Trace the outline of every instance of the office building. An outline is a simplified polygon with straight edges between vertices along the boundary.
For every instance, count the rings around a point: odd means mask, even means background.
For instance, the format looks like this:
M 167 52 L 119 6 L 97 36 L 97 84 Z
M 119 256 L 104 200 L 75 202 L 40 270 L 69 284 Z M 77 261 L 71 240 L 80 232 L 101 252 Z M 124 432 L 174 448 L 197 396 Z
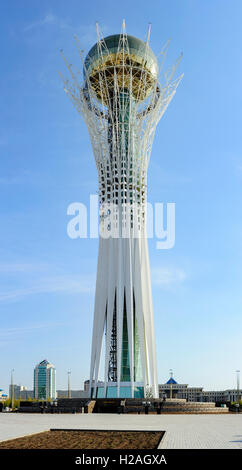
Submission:
M 56 399 L 56 371 L 53 365 L 45 359 L 36 366 L 34 370 L 34 398 L 46 400 L 50 398 L 51 399 Z

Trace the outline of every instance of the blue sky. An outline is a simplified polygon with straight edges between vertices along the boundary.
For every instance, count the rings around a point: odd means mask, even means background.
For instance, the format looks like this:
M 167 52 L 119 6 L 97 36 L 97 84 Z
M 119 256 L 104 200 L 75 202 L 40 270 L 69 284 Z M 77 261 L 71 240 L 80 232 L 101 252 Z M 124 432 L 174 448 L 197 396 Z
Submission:
M 148 200 L 152 202 L 176 202 L 176 244 L 172 250 L 156 250 L 156 239 L 149 241 L 156 335 L 159 383 L 166 381 L 171 367 L 178 382 L 213 390 L 236 387 L 236 369 L 242 369 L 242 273 L 242 254 L 241 187 L 242 181 L 241 116 L 242 94 L 241 26 L 242 6 L 240 0 L 199 0 L 121 1 L 118 12 L 112 1 L 92 2 L 52 0 L 30 1 L 12 0 L 1 4 L 1 46 L 0 211 L 0 348 L 1 354 L 0 387 L 8 390 L 10 371 L 14 368 L 14 381 L 32 388 L 33 367 L 45 357 L 57 367 L 57 388 L 67 388 L 67 370 L 72 369 L 71 388 L 80 389 L 89 372 L 98 243 L 96 239 L 72 240 L 67 237 L 67 206 L 75 200 L 89 205 L 89 196 L 97 192 L 97 176 L 87 129 L 66 96 L 57 71 L 67 74 L 59 52 L 61 47 L 77 67 L 81 68 L 73 37 L 77 35 L 86 52 L 96 42 L 95 21 L 99 22 L 104 35 L 120 32 L 122 19 L 126 19 L 127 33 L 145 39 L 148 23 L 152 23 L 150 44 L 156 55 L 167 39 L 172 38 L 167 60 L 168 67 L 183 50 L 184 56 L 179 68 L 184 77 L 172 102 L 157 129 L 150 162 Z

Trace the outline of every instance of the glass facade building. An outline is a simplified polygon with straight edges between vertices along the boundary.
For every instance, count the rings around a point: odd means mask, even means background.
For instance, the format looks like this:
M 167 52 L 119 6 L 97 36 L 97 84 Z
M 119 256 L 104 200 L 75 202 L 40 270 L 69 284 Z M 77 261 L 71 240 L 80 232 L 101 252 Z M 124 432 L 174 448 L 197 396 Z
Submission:
M 56 370 L 53 365 L 46 360 L 44 360 L 35 367 L 34 372 L 34 398 L 39 399 L 47 400 L 48 399 L 56 399 Z

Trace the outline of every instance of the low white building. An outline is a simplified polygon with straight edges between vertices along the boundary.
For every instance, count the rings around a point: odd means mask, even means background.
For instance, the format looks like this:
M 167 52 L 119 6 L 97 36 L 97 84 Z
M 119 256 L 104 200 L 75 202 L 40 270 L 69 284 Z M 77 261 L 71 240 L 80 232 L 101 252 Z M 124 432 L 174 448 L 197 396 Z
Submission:
M 189 387 L 188 384 L 180 384 L 176 382 L 172 376 L 165 384 L 159 384 L 159 397 L 161 398 L 165 396 L 168 398 L 186 399 L 187 401 L 196 402 L 232 402 L 236 401 L 242 397 L 242 389 L 239 390 L 235 389 L 229 389 L 222 391 L 204 391 L 202 387 Z
M 0 402 L 4 402 L 8 397 L 7 394 L 5 394 L 3 389 L 0 389 Z

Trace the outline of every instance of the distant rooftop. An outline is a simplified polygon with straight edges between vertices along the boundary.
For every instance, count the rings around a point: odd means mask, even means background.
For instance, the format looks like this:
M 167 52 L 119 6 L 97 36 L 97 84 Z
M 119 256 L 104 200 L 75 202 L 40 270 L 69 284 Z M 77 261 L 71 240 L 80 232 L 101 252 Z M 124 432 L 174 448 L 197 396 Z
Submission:
M 172 378 L 171 378 L 165 383 L 168 384 L 177 384 L 177 382 Z
M 45 365 L 50 363 L 45 359 L 38 364 L 40 365 Z
M 38 363 L 36 367 L 54 367 L 53 364 L 52 364 L 46 359 L 42 360 L 39 364 Z

